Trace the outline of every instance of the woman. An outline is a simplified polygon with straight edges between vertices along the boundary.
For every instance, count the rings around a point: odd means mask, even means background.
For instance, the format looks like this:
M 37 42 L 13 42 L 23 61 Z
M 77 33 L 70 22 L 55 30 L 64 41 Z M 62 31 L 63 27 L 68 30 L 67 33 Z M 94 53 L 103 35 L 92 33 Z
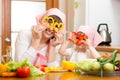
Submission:
M 59 66 L 60 64 L 61 57 L 59 56 L 58 51 L 58 50 L 60 46 L 59 44 L 61 44 L 63 40 L 63 34 L 62 34 L 65 30 L 65 14 L 58 9 L 57 8 L 53 8 L 49 10 L 48 10 L 42 14 L 40 14 L 40 15 L 36 17 L 37 25 L 33 26 L 31 31 L 21 31 L 18 35 L 15 45 L 15 61 L 20 61 L 26 58 L 32 63 L 37 66 L 38 65 L 45 65 L 43 64 L 50 66 Z

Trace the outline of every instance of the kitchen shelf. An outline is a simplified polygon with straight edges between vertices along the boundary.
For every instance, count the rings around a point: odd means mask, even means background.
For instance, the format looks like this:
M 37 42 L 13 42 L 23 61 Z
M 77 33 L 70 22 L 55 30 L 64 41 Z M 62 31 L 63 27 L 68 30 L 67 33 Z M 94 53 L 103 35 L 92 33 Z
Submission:
M 96 49 L 98 51 L 102 51 L 109 52 L 113 52 L 115 49 L 118 50 L 119 54 L 120 52 L 120 47 L 110 46 L 97 46 Z

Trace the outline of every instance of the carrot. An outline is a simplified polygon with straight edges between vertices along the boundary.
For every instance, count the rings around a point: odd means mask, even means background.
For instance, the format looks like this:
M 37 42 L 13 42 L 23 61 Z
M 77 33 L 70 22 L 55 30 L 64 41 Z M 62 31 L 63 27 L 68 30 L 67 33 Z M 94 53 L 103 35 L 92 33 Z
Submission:
M 16 72 L 4 72 L 3 74 L 2 72 L 2 77 L 15 77 L 17 75 Z

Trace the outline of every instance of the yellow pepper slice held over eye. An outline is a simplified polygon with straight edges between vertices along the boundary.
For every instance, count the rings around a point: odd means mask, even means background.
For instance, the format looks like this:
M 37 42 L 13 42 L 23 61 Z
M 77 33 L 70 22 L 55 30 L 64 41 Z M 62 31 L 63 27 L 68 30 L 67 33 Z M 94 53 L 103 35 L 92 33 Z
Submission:
M 54 19 L 52 17 L 46 16 L 42 19 L 42 24 L 45 24 L 46 22 L 51 24 L 50 25 L 45 27 L 48 28 L 52 28 L 52 27 L 54 23 Z
M 63 23 L 59 23 L 55 22 L 54 24 L 54 28 L 53 28 L 55 32 L 59 32 L 57 31 L 62 32 L 64 28 L 64 27 Z
M 64 24 L 62 23 L 54 22 L 54 19 L 52 17 L 46 16 L 42 19 L 42 24 L 49 23 L 49 26 L 46 26 L 46 28 L 54 28 L 52 29 L 56 32 L 62 32 L 64 28 Z

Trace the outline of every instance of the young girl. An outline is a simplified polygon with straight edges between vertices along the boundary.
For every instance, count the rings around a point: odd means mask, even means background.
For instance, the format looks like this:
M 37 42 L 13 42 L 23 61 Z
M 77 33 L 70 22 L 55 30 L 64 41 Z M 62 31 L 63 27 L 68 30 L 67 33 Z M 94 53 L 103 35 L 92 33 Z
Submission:
M 60 64 L 61 58 L 59 54 L 58 55 L 58 50 L 63 39 L 63 34 L 62 34 L 65 30 L 65 14 L 63 12 L 56 8 L 52 8 L 41 14 L 36 17 L 37 25 L 34 25 L 31 30 L 21 31 L 18 35 L 17 40 L 16 38 L 15 49 L 15 61 L 19 61 L 23 60 L 27 58 L 31 63 L 36 66 L 41 65 L 55 66 L 59 66 Z
M 77 30 L 76 33 L 79 33 L 77 34 L 81 33 L 85 34 L 89 37 L 87 38 L 89 39 L 83 40 L 84 44 L 75 44 L 75 47 L 69 48 L 67 48 L 67 47 L 70 42 L 70 40 L 69 40 L 71 37 L 71 33 L 69 34 L 67 39 L 62 45 L 59 50 L 59 53 L 64 56 L 65 56 L 66 59 L 73 62 L 78 62 L 85 59 L 93 58 L 93 59 L 101 56 L 100 55 L 97 51 L 96 51 L 94 47 L 96 47 L 102 40 L 101 36 L 100 36 L 94 28 L 84 26 L 80 26 Z

